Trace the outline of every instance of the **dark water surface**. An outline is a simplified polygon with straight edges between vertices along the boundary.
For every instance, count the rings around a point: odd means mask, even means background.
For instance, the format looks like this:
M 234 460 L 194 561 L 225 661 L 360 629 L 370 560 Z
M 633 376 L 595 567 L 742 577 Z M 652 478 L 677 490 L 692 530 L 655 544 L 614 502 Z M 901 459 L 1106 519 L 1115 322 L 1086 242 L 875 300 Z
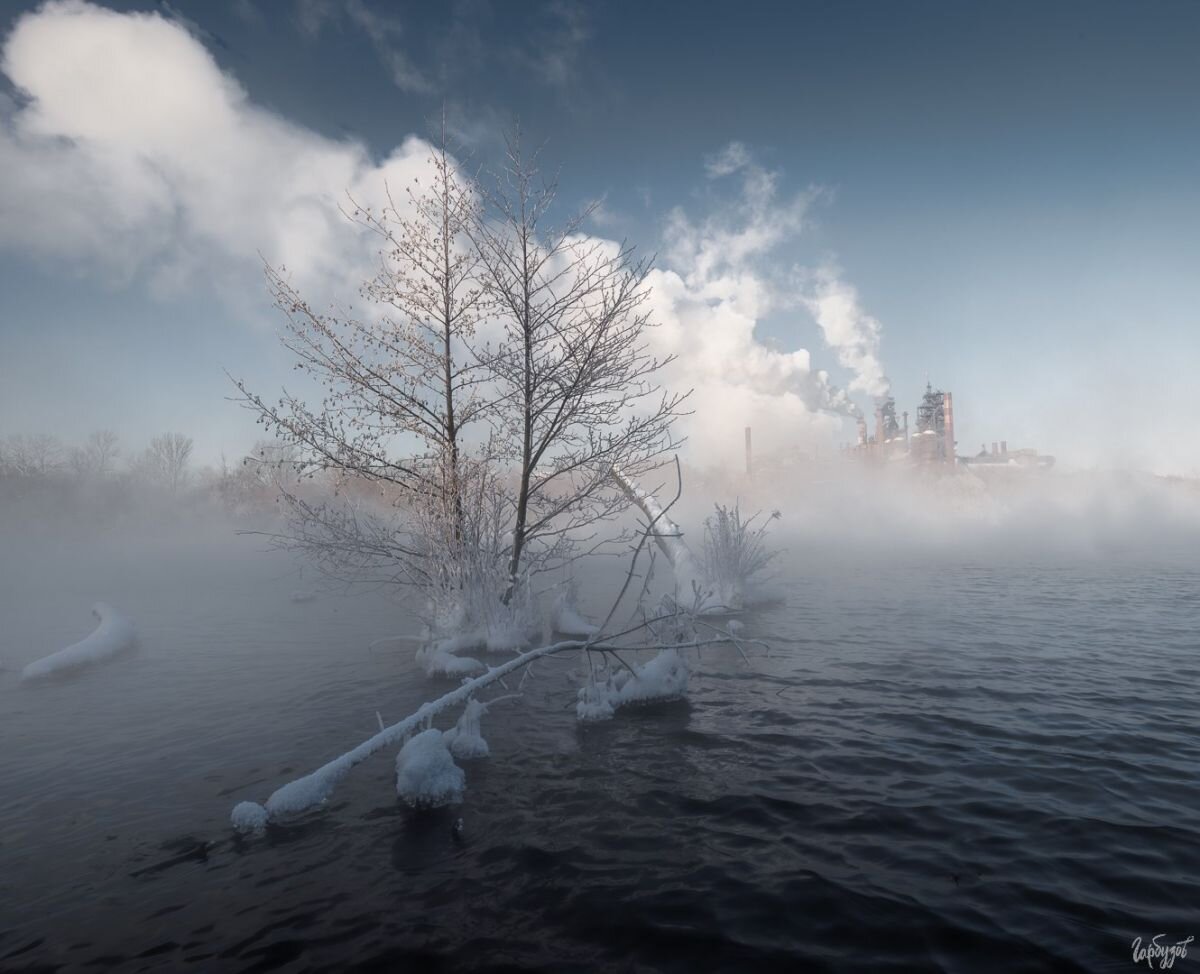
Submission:
M 338 753 L 415 708 L 432 690 L 400 646 L 367 647 L 369 641 L 412 628 L 402 607 L 380 595 L 288 601 L 298 582 L 291 562 L 245 549 L 166 543 L 82 554 L 66 543 L 0 561 L 0 909 L 0 970 L 161 971 L 479 970 L 490 969 L 976 971 L 1134 970 L 1133 938 L 1200 936 L 1200 559 L 1156 552 L 992 559 L 943 554 L 922 564 L 899 557 L 787 567 L 784 600 L 746 616 L 747 633 L 773 642 L 747 664 L 724 647 L 696 660 L 690 701 L 620 713 L 612 722 L 580 728 L 572 710 L 572 662 L 540 664 L 520 700 L 496 706 L 483 723 L 493 756 L 471 764 L 462 808 L 416 815 L 396 805 L 390 755 L 356 768 L 325 809 L 246 842 L 232 835 L 228 812 Z M 133 618 L 143 638 L 139 653 L 46 686 L 19 685 L 19 667 L 90 632 L 89 605 L 103 597 Z M 1200 964 L 1199 947 L 1174 969 Z

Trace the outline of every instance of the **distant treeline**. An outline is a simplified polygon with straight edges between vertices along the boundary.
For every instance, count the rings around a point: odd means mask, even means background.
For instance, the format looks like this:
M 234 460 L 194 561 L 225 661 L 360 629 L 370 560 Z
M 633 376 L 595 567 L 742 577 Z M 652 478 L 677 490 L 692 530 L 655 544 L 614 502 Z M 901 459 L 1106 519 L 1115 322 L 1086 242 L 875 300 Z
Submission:
M 0 438 L 0 504 L 8 514 L 29 517 L 80 514 L 88 518 L 108 520 L 149 510 L 161 513 L 224 513 L 238 517 L 255 517 L 275 511 L 279 478 L 293 475 L 293 449 L 270 441 L 260 441 L 248 455 L 222 459 L 218 466 L 196 466 L 193 462 L 193 439 L 179 432 L 169 432 L 153 437 L 145 447 L 127 450 L 115 433 L 106 429 L 91 433 L 82 443 L 70 445 L 48 434 L 15 434 Z

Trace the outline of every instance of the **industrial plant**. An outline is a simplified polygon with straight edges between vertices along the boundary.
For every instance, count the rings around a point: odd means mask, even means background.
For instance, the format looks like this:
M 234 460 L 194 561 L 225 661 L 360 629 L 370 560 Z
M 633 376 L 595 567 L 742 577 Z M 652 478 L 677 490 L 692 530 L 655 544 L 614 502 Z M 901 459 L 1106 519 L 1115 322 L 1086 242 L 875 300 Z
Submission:
M 874 434 L 869 434 L 866 416 L 860 414 L 856 419 L 858 435 L 856 444 L 844 446 L 843 452 L 850 458 L 876 462 L 909 462 L 924 466 L 962 466 L 981 471 L 1014 470 L 1024 471 L 1046 469 L 1054 465 L 1054 457 L 1040 454 L 1036 449 L 1024 448 L 1009 451 L 1007 441 L 992 442 L 990 452 L 985 444 L 977 455 L 960 455 L 957 450 L 952 392 L 934 389 L 929 381 L 916 411 L 915 428 L 910 430 L 909 413 L 904 410 L 898 419 L 895 399 L 890 395 L 876 401 Z

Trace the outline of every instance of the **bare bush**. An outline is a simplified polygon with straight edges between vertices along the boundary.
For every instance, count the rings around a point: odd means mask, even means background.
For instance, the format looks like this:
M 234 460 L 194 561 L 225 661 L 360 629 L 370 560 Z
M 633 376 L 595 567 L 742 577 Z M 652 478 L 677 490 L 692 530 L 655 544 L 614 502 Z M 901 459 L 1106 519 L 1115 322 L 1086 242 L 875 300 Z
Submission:
M 755 576 L 765 571 L 779 552 L 766 545 L 766 534 L 769 521 L 781 516 L 776 511 L 764 520 L 761 513 L 748 518 L 742 516 L 739 503 L 730 508 L 717 503 L 714 513 L 705 519 L 704 542 L 704 572 L 719 602 L 728 608 L 739 609 L 744 605 L 747 583 Z

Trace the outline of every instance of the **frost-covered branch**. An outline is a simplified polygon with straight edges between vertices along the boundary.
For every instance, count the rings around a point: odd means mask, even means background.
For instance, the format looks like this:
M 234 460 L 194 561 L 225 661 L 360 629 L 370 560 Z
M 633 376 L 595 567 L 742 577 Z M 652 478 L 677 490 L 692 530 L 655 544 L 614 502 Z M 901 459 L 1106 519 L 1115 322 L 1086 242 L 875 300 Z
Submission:
M 413 733 L 430 729 L 434 717 L 460 705 L 469 705 L 480 692 L 539 659 L 570 651 L 586 650 L 598 653 L 620 651 L 652 651 L 660 654 L 624 678 L 611 678 L 603 684 L 590 684 L 580 691 L 579 718 L 596 719 L 609 715 L 620 705 L 681 695 L 687 686 L 687 667 L 678 651 L 730 642 L 729 634 L 719 634 L 712 638 L 691 640 L 673 645 L 661 643 L 621 644 L 605 640 L 571 639 L 528 650 L 474 678 L 465 679 L 460 686 L 419 707 L 414 713 L 391 725 L 307 775 L 281 786 L 261 805 L 249 802 L 239 803 L 232 812 L 233 825 L 242 831 L 260 829 L 270 820 L 306 811 L 326 801 L 349 771 L 383 749 L 404 744 Z

